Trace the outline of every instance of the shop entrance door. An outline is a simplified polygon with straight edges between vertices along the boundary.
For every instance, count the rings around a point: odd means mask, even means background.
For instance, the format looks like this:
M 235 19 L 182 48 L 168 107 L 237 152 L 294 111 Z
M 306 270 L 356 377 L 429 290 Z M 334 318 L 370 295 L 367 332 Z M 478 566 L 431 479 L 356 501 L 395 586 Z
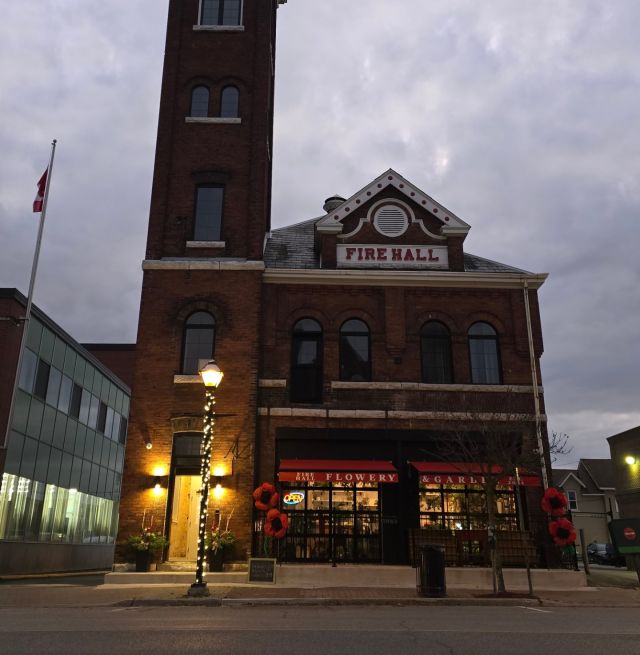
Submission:
M 200 504 L 200 496 L 199 491 L 201 484 L 200 476 L 176 475 L 175 479 L 171 515 L 171 525 L 169 539 L 169 559 L 176 560 L 195 561 L 197 557 L 198 524 Z

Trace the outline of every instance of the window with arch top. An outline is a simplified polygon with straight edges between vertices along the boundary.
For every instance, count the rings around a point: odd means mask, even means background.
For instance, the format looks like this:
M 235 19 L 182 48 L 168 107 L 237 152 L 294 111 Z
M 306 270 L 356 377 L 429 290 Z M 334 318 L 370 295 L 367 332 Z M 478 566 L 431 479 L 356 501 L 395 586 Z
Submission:
M 237 118 L 239 115 L 239 90 L 234 86 L 226 86 L 222 91 L 220 105 L 220 117 L 225 118 Z
M 444 324 L 438 321 L 429 321 L 422 327 L 420 335 L 421 349 L 422 381 L 426 383 L 441 384 L 453 384 L 453 369 L 452 360 L 451 337 L 449 330 Z
M 370 333 L 367 325 L 364 321 L 357 319 L 351 319 L 342 324 L 340 331 L 339 359 L 340 363 L 340 380 L 347 381 L 371 381 L 371 373 Z
M 291 372 L 290 381 L 290 394 L 291 402 L 312 403 L 322 403 L 323 371 L 323 334 L 321 325 L 315 319 L 305 318 L 298 321 L 293 327 L 292 338 Z
M 502 380 L 497 333 L 491 325 L 485 322 L 477 322 L 472 325 L 468 332 L 469 350 L 471 373 L 471 383 L 476 384 L 501 384 Z
M 189 375 L 194 375 L 198 374 L 202 360 L 209 360 L 213 358 L 215 343 L 215 320 L 213 316 L 207 312 L 201 311 L 197 311 L 189 316 L 185 322 L 183 347 L 182 370 L 182 374 Z
M 242 0 L 201 0 L 200 17 L 200 25 L 240 25 L 242 4 Z
M 190 117 L 208 117 L 209 111 L 209 90 L 206 86 L 200 85 L 193 88 L 191 95 Z

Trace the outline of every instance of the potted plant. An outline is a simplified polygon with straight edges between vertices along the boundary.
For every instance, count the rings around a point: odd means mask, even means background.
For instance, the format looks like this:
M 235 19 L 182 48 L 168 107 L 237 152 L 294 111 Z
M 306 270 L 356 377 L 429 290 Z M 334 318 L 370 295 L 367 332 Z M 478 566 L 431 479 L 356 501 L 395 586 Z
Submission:
M 206 547 L 208 554 L 209 571 L 218 572 L 223 571 L 223 565 L 226 557 L 237 540 L 236 534 L 229 530 L 229 523 L 233 513 L 232 511 L 227 518 L 223 529 L 221 517 L 216 524 L 206 535 Z
M 144 531 L 139 534 L 129 536 L 128 543 L 129 548 L 134 552 L 136 572 L 148 572 L 150 569 L 150 565 L 154 558 L 157 552 L 162 550 L 168 543 L 166 539 L 162 534 L 149 531 Z

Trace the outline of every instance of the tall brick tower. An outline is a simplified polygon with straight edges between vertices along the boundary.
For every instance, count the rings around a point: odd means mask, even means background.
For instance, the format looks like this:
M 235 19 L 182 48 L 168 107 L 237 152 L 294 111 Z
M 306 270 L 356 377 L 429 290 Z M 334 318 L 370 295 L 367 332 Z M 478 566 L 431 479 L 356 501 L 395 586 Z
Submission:
M 240 537 L 241 547 L 249 548 L 254 463 L 258 353 L 264 240 L 270 224 L 270 211 L 276 10 L 285 0 L 170 0 L 154 175 L 139 322 L 131 414 L 121 508 L 120 539 L 139 531 L 141 526 L 164 531 L 170 541 L 168 559 L 193 560 L 197 522 L 199 447 L 204 390 L 196 371 L 202 360 L 214 356 L 226 375 L 218 393 L 217 411 L 222 415 L 216 425 L 213 459 L 213 485 L 220 484 L 217 494 L 210 497 L 210 515 L 215 522 L 219 509 L 223 522 L 233 510 L 231 528 Z

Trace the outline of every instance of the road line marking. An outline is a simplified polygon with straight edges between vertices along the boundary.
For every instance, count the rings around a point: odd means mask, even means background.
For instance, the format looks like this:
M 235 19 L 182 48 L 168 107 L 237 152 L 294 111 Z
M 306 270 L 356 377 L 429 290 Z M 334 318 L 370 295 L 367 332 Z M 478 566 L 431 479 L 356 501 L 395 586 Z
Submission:
M 523 609 L 534 611 L 542 613 L 552 613 L 551 611 L 547 610 L 540 609 L 526 606 L 517 606 Z

